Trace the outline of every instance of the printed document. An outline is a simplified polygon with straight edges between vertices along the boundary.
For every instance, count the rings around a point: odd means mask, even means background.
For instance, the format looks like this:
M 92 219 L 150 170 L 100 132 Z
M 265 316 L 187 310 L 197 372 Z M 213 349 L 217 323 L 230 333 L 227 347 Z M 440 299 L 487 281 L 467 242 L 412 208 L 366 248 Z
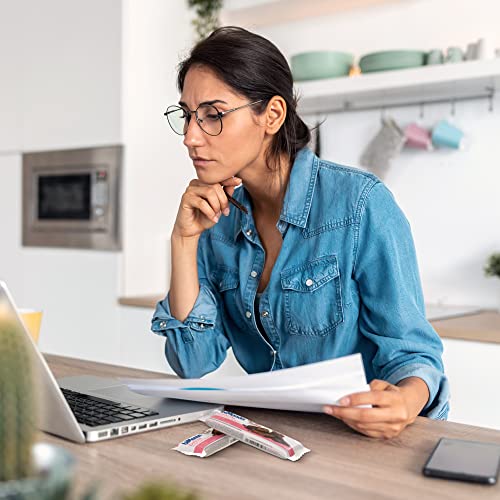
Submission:
M 361 355 L 360 353 L 339 358 L 275 371 L 247 375 L 219 377 L 215 376 L 205 379 L 183 379 L 173 378 L 151 379 L 120 379 L 133 391 L 144 395 L 231 405 L 297 411 L 320 412 L 325 404 L 335 404 L 341 397 L 357 392 L 365 392 L 371 390 L 367 383 Z

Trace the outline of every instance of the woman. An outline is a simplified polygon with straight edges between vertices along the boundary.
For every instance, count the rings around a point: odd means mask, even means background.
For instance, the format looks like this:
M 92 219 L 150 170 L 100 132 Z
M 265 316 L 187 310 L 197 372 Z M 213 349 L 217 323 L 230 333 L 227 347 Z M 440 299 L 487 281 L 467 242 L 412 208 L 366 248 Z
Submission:
M 419 415 L 445 420 L 448 412 L 448 383 L 443 371 L 441 341 L 426 319 L 416 257 L 409 225 L 386 186 L 370 173 L 321 160 L 307 148 L 311 132 L 297 114 L 291 72 L 284 56 L 266 39 L 240 28 L 228 27 L 218 29 L 194 47 L 189 57 L 180 64 L 178 78 L 180 105 L 170 106 L 165 113 L 174 132 L 184 136 L 184 144 L 198 174 L 183 194 L 171 238 L 172 273 L 169 295 L 156 307 L 151 330 L 166 337 L 165 352 L 169 363 L 180 377 L 200 377 L 220 366 L 230 346 L 241 365 L 249 373 L 275 370 L 361 352 L 371 391 L 343 398 L 339 405 L 326 406 L 324 410 L 363 434 L 381 439 L 396 436 Z M 227 195 L 233 195 L 243 210 L 229 203 Z M 354 408 L 359 405 L 374 405 L 370 408 Z

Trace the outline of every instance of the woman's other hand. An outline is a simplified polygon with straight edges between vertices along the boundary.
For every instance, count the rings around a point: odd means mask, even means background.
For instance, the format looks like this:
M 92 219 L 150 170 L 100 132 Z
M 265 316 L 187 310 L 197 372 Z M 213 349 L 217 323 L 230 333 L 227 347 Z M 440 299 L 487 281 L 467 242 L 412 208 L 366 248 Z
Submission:
M 204 230 L 208 229 L 216 224 L 222 214 L 229 215 L 230 211 L 228 200 L 225 192 L 223 186 L 225 187 L 228 194 L 232 195 L 235 187 L 241 184 L 241 179 L 237 177 L 232 177 L 228 179 L 213 185 L 206 184 L 197 179 L 192 180 L 182 197 L 173 230 L 173 234 L 184 238 L 187 237 L 199 236 Z
M 361 433 L 370 437 L 389 439 L 397 436 L 409 425 L 414 422 L 421 409 L 426 404 L 425 391 L 428 399 L 428 391 L 427 386 L 423 380 L 413 377 L 402 382 L 409 382 L 400 387 L 381 380 L 373 380 L 370 384 L 370 391 L 352 394 L 338 401 L 341 405 L 329 405 L 324 407 L 325 413 L 340 419 L 350 427 Z M 372 405 L 372 408 L 355 408 L 361 405 Z

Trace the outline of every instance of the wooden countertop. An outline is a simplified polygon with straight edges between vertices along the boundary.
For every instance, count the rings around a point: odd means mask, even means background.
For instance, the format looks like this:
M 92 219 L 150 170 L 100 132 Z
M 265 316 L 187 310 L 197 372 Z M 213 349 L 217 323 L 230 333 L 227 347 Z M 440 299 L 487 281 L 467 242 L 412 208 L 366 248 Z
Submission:
M 326 415 L 241 408 L 231 408 L 236 412 L 299 440 L 312 451 L 295 463 L 282 460 L 240 443 L 205 459 L 185 456 L 170 449 L 182 440 L 203 430 L 206 426 L 199 422 L 86 445 L 75 444 L 47 434 L 41 436 L 42 440 L 57 444 L 71 451 L 77 459 L 74 493 L 79 495 L 95 482 L 99 483 L 100 500 L 116 498 L 117 492 L 127 491 L 148 480 L 174 480 L 178 485 L 197 490 L 201 500 L 292 499 L 305 500 L 335 498 L 345 500 L 369 498 L 375 500 L 437 498 L 459 500 L 500 499 L 500 484 L 489 486 L 424 477 L 421 472 L 422 467 L 440 437 L 446 437 L 500 443 L 500 431 L 419 417 L 395 439 L 379 440 L 364 436 L 351 429 L 342 422 Z M 112 376 L 158 377 L 158 373 L 147 372 L 46 354 L 46 359 L 57 378 L 80 374 Z
M 500 344 L 500 312 L 492 310 L 486 310 L 479 313 L 453 318 L 431 321 L 431 323 L 441 337 L 446 338 L 474 341 L 496 343 Z
M 500 344 L 500 312 L 493 310 L 486 310 L 476 313 L 451 318 L 431 320 L 431 323 L 436 330 L 440 337 L 472 341 L 496 343 Z M 165 295 L 144 295 L 146 296 L 128 297 L 123 297 L 119 299 L 119 304 L 123 305 L 153 309 L 159 301 L 163 299 Z
M 150 308 L 154 309 L 158 301 L 162 300 L 166 295 L 161 295 L 156 295 L 133 296 L 129 297 L 120 297 L 117 302 L 121 305 L 136 307 L 146 308 Z

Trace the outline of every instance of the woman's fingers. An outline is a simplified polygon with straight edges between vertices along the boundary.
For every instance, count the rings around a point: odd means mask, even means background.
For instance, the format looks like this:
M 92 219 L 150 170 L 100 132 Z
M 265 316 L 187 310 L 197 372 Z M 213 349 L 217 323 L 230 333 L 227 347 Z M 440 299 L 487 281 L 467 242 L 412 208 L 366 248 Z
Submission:
M 219 185 L 218 187 L 214 186 L 194 186 L 189 188 L 189 192 L 192 197 L 206 200 L 212 208 L 215 213 L 219 215 L 226 208 L 228 203 L 226 195 L 222 192 L 222 187 Z
M 369 385 L 371 390 L 377 390 L 381 391 L 386 390 L 393 385 L 386 381 L 378 379 L 375 379 L 371 381 Z
M 354 393 L 350 395 L 346 398 L 342 398 L 342 400 L 347 399 L 345 406 L 349 406 L 372 405 L 380 407 L 389 406 L 393 404 L 395 398 L 397 393 L 389 390 L 373 390 L 365 392 Z
M 218 222 L 219 218 L 218 212 L 215 212 L 211 205 L 204 199 L 198 197 L 195 201 L 193 206 L 201 212 L 209 219 L 216 223 Z
M 324 411 L 329 414 L 343 420 L 347 419 L 362 423 L 385 422 L 396 422 L 400 421 L 399 415 L 396 415 L 393 408 L 346 408 L 332 405 L 324 407 Z
M 241 179 L 236 177 L 232 177 L 225 180 L 220 184 L 207 185 L 196 179 L 191 180 L 188 188 L 186 192 L 189 202 L 193 208 L 198 208 L 203 207 L 202 212 L 212 220 L 218 219 L 221 213 L 227 216 L 230 212 L 229 202 L 226 193 L 232 195 L 235 187 L 241 184 Z M 207 215 L 207 207 L 203 204 L 199 203 L 198 199 L 204 199 L 211 208 L 215 215 L 211 217 Z

